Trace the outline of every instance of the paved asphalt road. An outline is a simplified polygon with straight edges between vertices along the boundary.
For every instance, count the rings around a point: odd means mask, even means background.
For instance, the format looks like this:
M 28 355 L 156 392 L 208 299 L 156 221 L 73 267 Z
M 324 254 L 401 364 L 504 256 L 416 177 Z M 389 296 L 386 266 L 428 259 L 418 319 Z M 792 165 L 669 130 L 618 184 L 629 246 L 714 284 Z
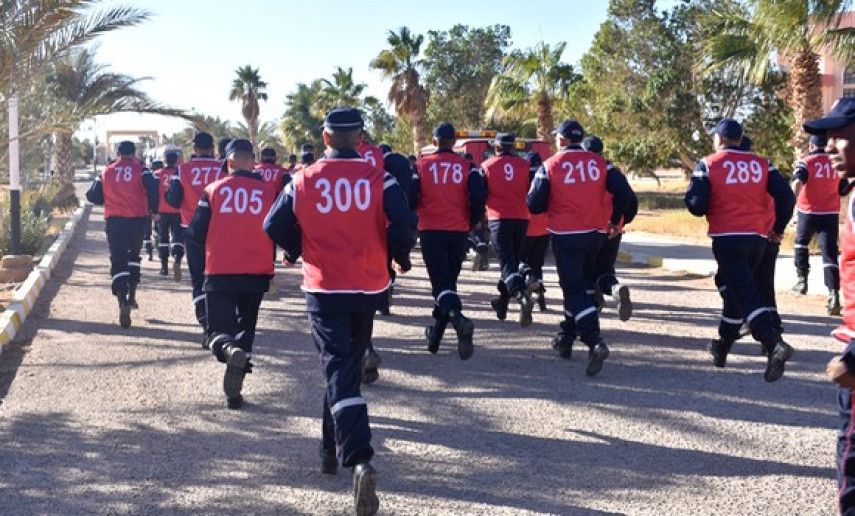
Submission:
M 629 324 L 617 321 L 613 310 L 606 310 L 602 327 L 613 354 L 598 378 L 585 378 L 583 352 L 566 362 L 554 356 L 548 343 L 559 322 L 560 310 L 537 315 L 529 329 L 492 319 L 488 308 L 497 275 L 495 264 L 489 272 L 463 272 L 460 290 L 476 324 L 476 353 L 469 362 L 461 362 L 449 340 L 435 357 L 426 352 L 422 337 L 432 302 L 421 262 L 402 280 L 392 317 L 377 320 L 374 341 L 385 359 L 379 383 L 364 389 L 372 421 L 382 514 L 834 514 L 835 391 L 822 376 L 824 364 L 838 347 L 827 335 L 834 322 L 822 314 L 821 303 L 780 296 L 789 340 L 798 350 L 784 380 L 770 386 L 762 380 L 763 361 L 755 343 L 737 344 L 728 369 L 714 371 L 704 347 L 715 330 L 719 300 L 711 281 L 652 269 L 623 268 L 619 274 L 633 289 L 637 312 Z M 279 294 L 269 295 L 262 306 L 253 373 L 244 384 L 248 404 L 242 412 L 226 410 L 221 389 L 222 366 L 198 346 L 187 281 L 180 285 L 157 276 L 154 264 L 147 261 L 133 328 L 121 330 L 110 291 L 102 210 L 95 209 L 85 232 L 78 234 L 18 340 L 0 360 L 0 513 L 248 513 L 341 514 L 351 511 L 350 476 L 323 477 L 317 456 L 322 388 L 320 368 L 309 336 L 295 268 L 278 273 Z M 547 277 L 553 309 L 559 292 L 552 267 Z

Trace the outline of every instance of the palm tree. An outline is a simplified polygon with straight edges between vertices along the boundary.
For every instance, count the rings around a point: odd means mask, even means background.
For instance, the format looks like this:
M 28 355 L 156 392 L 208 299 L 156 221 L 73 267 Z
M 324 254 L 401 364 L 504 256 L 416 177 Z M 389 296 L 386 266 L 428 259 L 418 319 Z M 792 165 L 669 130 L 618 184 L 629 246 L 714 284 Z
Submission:
M 707 22 L 709 32 L 703 43 L 705 61 L 699 65 L 703 71 L 715 71 L 732 65 L 740 70 L 745 78 L 756 84 L 762 84 L 775 69 L 771 59 L 773 55 L 790 64 L 786 92 L 788 102 L 794 111 L 793 138 L 792 144 L 796 153 L 806 148 L 806 136 L 802 129 L 803 122 L 821 115 L 822 80 L 819 68 L 819 53 L 828 50 L 844 63 L 851 62 L 855 55 L 855 28 L 839 28 L 840 15 L 851 8 L 853 0 L 750 0 L 745 8 L 724 4 L 730 8 L 716 7 Z
M 296 90 L 286 96 L 286 108 L 281 120 L 280 127 L 286 146 L 291 149 L 296 149 L 304 143 L 311 143 L 318 148 L 322 148 L 321 125 L 323 121 L 323 111 L 318 108 L 317 101 L 321 96 L 323 85 L 322 80 L 316 80 L 309 84 L 298 83 Z
M 423 35 L 412 35 L 408 27 L 401 27 L 398 32 L 389 31 L 387 39 L 389 47 L 381 51 L 370 63 L 370 67 L 381 71 L 383 78 L 392 82 L 387 99 L 394 108 L 397 115 L 408 121 L 412 128 L 413 148 L 416 154 L 426 142 L 425 129 L 428 93 L 420 81 L 420 72 L 424 66 L 424 61 L 418 58 L 424 38 Z
M 332 79 L 321 79 L 322 88 L 319 100 L 319 105 L 323 106 L 324 110 L 337 106 L 348 106 L 360 108 L 364 102 L 363 93 L 367 86 L 365 83 L 356 83 L 353 78 L 353 71 L 352 66 L 345 70 L 341 67 L 337 67 L 331 78 Z
M 563 41 L 552 47 L 542 41 L 533 48 L 512 52 L 503 59 L 502 70 L 492 81 L 485 102 L 487 121 L 505 116 L 516 118 L 536 117 L 537 134 L 540 138 L 550 141 L 554 126 L 553 109 L 567 97 L 570 86 L 581 78 L 570 65 L 560 61 L 566 45 Z
M 254 69 L 249 65 L 238 68 L 235 72 L 236 74 L 229 97 L 230 101 L 240 100 L 242 104 L 242 114 L 249 129 L 250 140 L 255 147 L 256 145 L 260 110 L 259 101 L 268 99 L 268 95 L 264 91 L 267 86 L 266 82 L 261 80 L 258 68 Z
M 47 77 L 52 101 L 45 105 L 45 113 L 48 119 L 53 120 L 55 145 L 54 152 L 54 181 L 58 190 L 53 202 L 58 205 L 70 203 L 75 197 L 72 183 L 74 174 L 73 159 L 73 132 L 81 121 L 94 116 L 117 112 L 141 112 L 175 116 L 185 116 L 183 112 L 165 107 L 154 101 L 137 86 L 143 80 L 107 71 L 106 67 L 95 62 L 93 53 L 86 48 L 70 50 L 53 64 Z

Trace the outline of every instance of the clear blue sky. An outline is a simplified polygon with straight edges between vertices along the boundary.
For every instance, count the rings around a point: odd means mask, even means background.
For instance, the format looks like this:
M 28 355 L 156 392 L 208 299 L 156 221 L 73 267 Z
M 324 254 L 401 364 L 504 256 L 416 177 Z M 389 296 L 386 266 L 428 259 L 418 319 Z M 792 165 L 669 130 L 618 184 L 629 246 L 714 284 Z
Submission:
M 268 82 L 269 101 L 262 104 L 262 120 L 273 120 L 284 111 L 284 97 L 297 83 L 331 75 L 335 66 L 353 67 L 356 80 L 367 83 L 371 94 L 385 100 L 385 88 L 378 73 L 368 68 L 368 63 L 385 45 L 387 31 L 405 24 L 418 34 L 433 29 L 447 29 L 457 23 L 475 26 L 503 23 L 511 26 L 513 47 L 526 48 L 542 40 L 548 42 L 567 41 L 564 60 L 575 64 L 588 48 L 597 29 L 606 16 L 608 0 L 512 1 L 438 0 L 418 3 L 388 0 L 365 0 L 358 2 L 337 0 L 293 1 L 259 0 L 130 0 L 111 2 L 122 5 L 132 4 L 151 11 L 153 17 L 144 24 L 105 35 L 99 39 L 98 59 L 116 71 L 140 77 L 152 77 L 142 87 L 155 98 L 168 105 L 234 120 L 241 120 L 239 102 L 228 102 L 228 92 L 236 68 L 247 63 L 259 68 L 262 78 Z M 135 115 L 114 115 L 98 119 L 99 134 L 109 128 L 156 129 L 169 134 L 185 125 L 181 121 Z M 659 0 L 663 7 L 672 5 L 674 0 Z

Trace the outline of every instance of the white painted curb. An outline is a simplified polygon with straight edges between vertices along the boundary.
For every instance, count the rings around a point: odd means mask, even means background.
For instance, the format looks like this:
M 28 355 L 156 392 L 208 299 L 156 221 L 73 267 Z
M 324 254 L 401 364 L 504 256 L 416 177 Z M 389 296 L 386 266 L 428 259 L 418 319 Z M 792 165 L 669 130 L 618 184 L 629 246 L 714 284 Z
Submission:
M 20 329 L 36 302 L 40 293 L 59 261 L 69 242 L 74 235 L 79 223 L 89 212 L 91 205 L 85 204 L 73 212 L 62 231 L 27 278 L 16 290 L 11 298 L 9 306 L 0 315 L 0 353 L 2 353 L 4 346 L 11 342 Z

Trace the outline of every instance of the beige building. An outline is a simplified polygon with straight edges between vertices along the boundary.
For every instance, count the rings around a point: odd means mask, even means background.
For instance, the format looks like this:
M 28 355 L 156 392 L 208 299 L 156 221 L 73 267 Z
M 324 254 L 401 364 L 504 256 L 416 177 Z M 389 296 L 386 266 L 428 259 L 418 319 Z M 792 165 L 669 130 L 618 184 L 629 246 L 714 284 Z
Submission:
M 823 111 L 827 112 L 836 100 L 842 97 L 855 97 L 855 62 L 845 63 L 840 62 L 827 52 L 822 52 L 819 65 L 822 78 Z M 849 12 L 843 15 L 841 27 L 850 28 L 855 28 L 855 12 Z

